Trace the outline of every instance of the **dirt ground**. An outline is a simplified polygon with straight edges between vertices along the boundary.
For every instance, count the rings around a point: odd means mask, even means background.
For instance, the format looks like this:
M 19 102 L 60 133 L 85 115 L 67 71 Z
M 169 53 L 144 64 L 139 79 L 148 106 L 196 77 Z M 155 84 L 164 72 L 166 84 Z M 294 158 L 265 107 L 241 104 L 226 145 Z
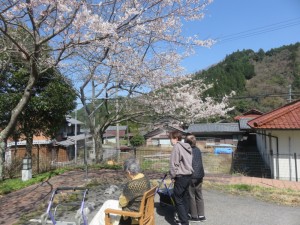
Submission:
M 88 221 L 91 221 L 92 219 L 106 200 L 111 199 L 118 199 L 121 193 L 122 187 L 125 182 L 121 182 L 117 179 L 110 178 L 106 179 L 105 183 L 98 183 L 98 181 L 93 184 L 88 189 L 88 193 L 85 199 L 85 208 L 84 212 L 86 213 Z M 61 194 L 56 194 L 53 203 L 52 212 L 55 216 L 55 221 L 71 222 L 75 222 L 79 221 L 78 218 L 80 218 L 78 212 L 82 198 L 80 191 L 78 197 L 74 197 L 74 194 L 65 192 L 64 195 L 69 195 L 71 199 L 67 203 L 61 198 Z M 41 224 L 40 221 L 41 217 L 37 216 L 27 223 L 33 225 Z M 73 203 L 76 206 L 72 206 Z M 49 216 L 47 220 L 50 220 Z M 56 208 L 57 204 L 59 206 Z
M 207 220 L 204 224 L 225 225 L 229 224 L 244 225 L 255 225 L 259 224 L 270 225 L 299 225 L 300 217 L 300 207 L 291 207 L 278 205 L 257 200 L 249 196 L 240 196 L 224 193 L 220 191 L 208 190 L 204 189 L 205 208 Z M 62 175 L 56 176 L 49 180 L 9 194 L 4 196 L 0 200 L 0 224 L 5 225 L 15 224 L 16 221 L 20 219 L 21 215 L 36 210 L 36 216 L 32 219 L 39 220 L 40 215 L 46 211 L 51 192 L 57 187 L 64 186 L 77 186 L 83 185 L 86 181 L 85 173 L 78 171 L 71 171 Z M 123 184 L 128 181 L 124 177 L 123 172 L 105 170 L 89 171 L 89 183 L 94 183 L 89 188 L 86 204 L 90 209 L 88 216 L 90 222 L 105 200 L 110 199 L 117 199 Z M 155 208 L 156 224 L 163 225 L 174 225 L 173 219 L 174 211 L 174 207 L 161 207 L 159 203 L 159 199 L 156 195 L 155 204 Z M 73 209 L 61 214 L 59 220 L 68 221 L 73 221 L 77 210 Z M 150 179 L 156 181 L 160 180 L 161 174 L 147 174 Z M 104 194 L 112 185 L 116 185 L 120 188 L 111 193 Z M 268 179 L 260 179 L 264 184 L 268 181 L 272 181 L 274 185 L 283 185 L 283 182 L 278 182 Z M 35 225 L 40 223 L 28 221 L 17 224 L 27 225 L 31 224 Z M 37 210 L 40 203 L 45 203 L 41 211 Z M 228 177 L 228 181 L 232 182 L 237 177 Z M 236 180 L 240 183 L 247 180 L 246 178 Z M 220 178 L 213 178 L 224 182 L 225 177 Z M 206 179 L 212 179 L 212 177 L 206 177 Z M 295 182 L 288 182 L 295 185 Z

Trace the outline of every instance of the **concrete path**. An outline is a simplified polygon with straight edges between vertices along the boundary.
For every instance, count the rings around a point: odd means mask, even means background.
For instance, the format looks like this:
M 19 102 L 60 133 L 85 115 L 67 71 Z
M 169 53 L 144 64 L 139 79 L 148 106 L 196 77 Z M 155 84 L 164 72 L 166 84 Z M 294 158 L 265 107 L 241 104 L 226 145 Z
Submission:
M 0 225 L 11 225 L 17 222 L 20 216 L 33 211 L 39 207 L 43 203 L 47 203 L 53 190 L 57 187 L 64 186 L 82 186 L 94 179 L 103 179 L 104 182 L 109 179 L 119 177 L 119 179 L 123 179 L 123 171 L 103 170 L 98 171 L 89 171 L 87 178 L 85 171 L 74 171 L 68 172 L 62 175 L 56 176 L 46 181 L 3 196 L 0 196 Z M 281 188 L 288 188 L 300 191 L 300 182 L 280 181 L 276 180 L 239 176 L 241 177 L 233 176 L 217 176 L 207 175 L 205 179 L 213 182 L 230 183 L 228 184 L 239 183 Z M 162 221 L 168 221 L 157 212 L 157 224 L 163 225 L 168 223 Z M 159 180 L 162 174 L 147 174 L 149 178 Z M 159 223 L 159 221 L 163 222 Z
M 208 221 L 195 223 L 190 223 L 190 225 L 300 225 L 300 207 L 290 207 L 264 202 L 248 196 L 243 196 L 233 195 L 212 190 L 204 190 L 203 193 L 205 205 L 205 215 Z M 155 207 L 156 211 L 156 225 L 175 225 L 173 218 L 174 209 L 170 206 L 164 207 L 160 207 L 158 202 Z

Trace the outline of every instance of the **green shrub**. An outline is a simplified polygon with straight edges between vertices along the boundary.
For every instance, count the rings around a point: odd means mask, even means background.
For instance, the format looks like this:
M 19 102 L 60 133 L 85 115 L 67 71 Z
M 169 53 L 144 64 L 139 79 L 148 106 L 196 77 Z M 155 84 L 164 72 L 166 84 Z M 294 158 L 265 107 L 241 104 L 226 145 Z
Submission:
M 137 147 L 135 146 L 140 146 L 144 144 L 145 142 L 145 140 L 143 136 L 141 135 L 136 135 L 132 137 L 130 141 L 131 145 Z

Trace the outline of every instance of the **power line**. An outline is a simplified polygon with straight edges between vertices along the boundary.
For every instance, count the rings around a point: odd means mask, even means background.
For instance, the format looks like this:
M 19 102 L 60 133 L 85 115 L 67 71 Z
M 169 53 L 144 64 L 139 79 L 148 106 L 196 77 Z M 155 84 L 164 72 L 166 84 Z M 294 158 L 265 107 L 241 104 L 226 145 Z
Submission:
M 249 37 L 259 35 L 266 33 L 271 32 L 282 29 L 288 28 L 288 27 L 300 25 L 300 17 L 298 18 L 296 18 L 280 22 L 264 26 L 240 32 L 233 34 L 226 35 L 217 39 L 218 40 L 216 44 L 218 44 L 226 42 L 238 40 L 240 39 Z
M 291 97 L 295 97 L 300 96 L 300 92 L 293 92 L 289 93 L 289 92 L 287 93 L 271 93 L 255 95 L 241 96 L 236 96 L 228 97 L 228 99 L 232 99 L 236 100 L 241 99 L 257 99 L 269 97 L 280 97 L 285 98 L 291 96 Z M 212 97 L 217 100 L 221 100 L 223 98 L 221 97 Z
M 270 95 L 265 95 L 249 96 L 243 96 L 229 97 L 229 99 L 257 99 L 269 97 L 287 97 L 290 95 L 286 94 L 268 94 Z M 300 96 L 300 94 L 294 95 L 293 93 L 292 96 Z

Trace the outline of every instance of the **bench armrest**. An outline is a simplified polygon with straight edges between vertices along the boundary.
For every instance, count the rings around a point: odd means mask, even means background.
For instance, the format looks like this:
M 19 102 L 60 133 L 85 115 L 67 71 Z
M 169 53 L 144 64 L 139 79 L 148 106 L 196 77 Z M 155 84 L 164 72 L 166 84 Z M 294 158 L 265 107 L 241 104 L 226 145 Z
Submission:
M 125 211 L 113 209 L 106 209 L 105 211 L 105 215 L 110 214 L 123 215 L 121 216 L 133 217 L 138 218 L 142 216 L 142 213 L 138 212 Z

